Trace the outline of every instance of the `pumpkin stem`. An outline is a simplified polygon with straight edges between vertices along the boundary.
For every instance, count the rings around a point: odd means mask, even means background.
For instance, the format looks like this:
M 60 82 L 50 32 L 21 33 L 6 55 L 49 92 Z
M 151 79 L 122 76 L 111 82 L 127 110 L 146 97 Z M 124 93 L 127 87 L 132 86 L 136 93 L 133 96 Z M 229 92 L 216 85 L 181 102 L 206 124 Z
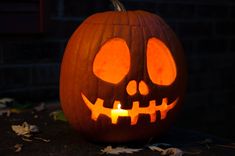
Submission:
M 126 10 L 124 6 L 121 2 L 118 1 L 120 0 L 111 0 L 112 3 L 115 9 L 115 11 L 125 12 Z

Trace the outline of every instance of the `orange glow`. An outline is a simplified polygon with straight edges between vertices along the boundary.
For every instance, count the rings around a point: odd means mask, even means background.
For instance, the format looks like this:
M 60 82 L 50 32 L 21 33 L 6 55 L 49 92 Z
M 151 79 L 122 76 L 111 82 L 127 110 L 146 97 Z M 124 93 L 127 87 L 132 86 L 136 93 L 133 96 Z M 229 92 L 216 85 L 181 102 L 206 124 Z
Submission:
M 128 111 L 123 109 L 121 109 L 121 104 L 119 103 L 117 107 L 117 109 L 112 109 L 111 112 L 112 123 L 115 124 L 117 123 L 118 119 L 118 117 L 128 117 L 129 115 L 128 116 Z
M 133 80 L 129 82 L 126 89 L 127 93 L 132 96 L 136 94 L 137 92 L 137 82 L 134 80 Z
M 120 110 L 121 108 L 121 104 L 118 104 L 117 109 Z
M 150 92 L 149 91 L 147 84 L 143 81 L 140 81 L 139 86 L 139 91 L 141 94 L 142 95 L 146 95 Z
M 101 48 L 97 55 L 96 56 L 93 65 L 93 71 L 96 76 L 104 81 L 115 84 L 119 83 L 127 74 L 129 72 L 130 66 L 130 54 L 129 49 L 126 43 L 123 39 L 117 38 L 113 38 L 105 43 Z
M 85 103 L 91 112 L 91 118 L 95 121 L 97 121 L 98 117 L 102 114 L 108 116 L 111 120 L 112 124 L 117 124 L 118 120 L 118 117 L 130 117 L 131 119 L 131 125 L 136 125 L 140 114 L 148 114 L 150 117 L 150 122 L 152 123 L 156 122 L 156 111 L 160 111 L 161 119 L 162 120 L 166 118 L 168 111 L 169 111 L 174 108 L 179 98 L 178 98 L 170 104 L 168 106 L 167 102 L 168 104 L 167 98 L 163 98 L 162 100 L 162 104 L 156 106 L 156 101 L 154 100 L 150 101 L 148 107 L 139 107 L 139 102 L 134 100 L 132 108 L 127 110 L 121 109 L 120 101 L 116 100 L 115 100 L 113 109 L 103 107 L 104 100 L 97 98 L 96 102 L 93 104 L 91 103 L 83 93 L 81 93 L 81 95 Z M 112 113 L 116 111 L 116 113 Z M 116 115 L 111 115 L 114 114 Z
M 156 38 L 150 38 L 147 45 L 147 68 L 150 78 L 152 81 L 154 83 L 158 85 L 165 85 L 167 86 L 173 83 L 176 77 L 177 73 L 176 66 L 173 58 L 170 51 L 167 47 L 163 42 Z

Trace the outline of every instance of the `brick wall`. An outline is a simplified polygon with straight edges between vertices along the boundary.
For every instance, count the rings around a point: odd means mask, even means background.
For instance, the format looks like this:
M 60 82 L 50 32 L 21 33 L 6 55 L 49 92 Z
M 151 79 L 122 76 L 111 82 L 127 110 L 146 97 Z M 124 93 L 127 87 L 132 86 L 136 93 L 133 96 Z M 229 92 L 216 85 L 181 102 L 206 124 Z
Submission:
M 235 64 L 235 1 L 231 0 L 151 0 L 121 0 L 128 10 L 139 9 L 143 9 L 160 15 L 173 29 L 180 38 L 185 49 L 185 53 L 187 57 L 189 76 L 188 88 L 182 118 L 185 124 L 194 127 L 205 124 L 205 130 L 221 132 L 225 129 L 224 126 L 227 126 L 228 132 L 232 132 L 234 119 L 235 106 L 232 99 L 234 93 L 235 83 L 235 76 L 233 68 Z M 31 97 L 35 99 L 58 98 L 58 87 L 59 67 L 65 45 L 69 37 L 78 25 L 88 16 L 96 12 L 113 9 L 111 3 L 107 0 L 88 0 L 84 1 L 80 0 L 52 0 L 45 3 L 45 32 L 41 34 L 8 34 L 0 35 L 0 96 L 14 96 L 27 98 Z M 218 125 L 212 129 L 206 127 L 206 125 Z M 227 133 L 228 137 L 229 136 L 234 134 Z

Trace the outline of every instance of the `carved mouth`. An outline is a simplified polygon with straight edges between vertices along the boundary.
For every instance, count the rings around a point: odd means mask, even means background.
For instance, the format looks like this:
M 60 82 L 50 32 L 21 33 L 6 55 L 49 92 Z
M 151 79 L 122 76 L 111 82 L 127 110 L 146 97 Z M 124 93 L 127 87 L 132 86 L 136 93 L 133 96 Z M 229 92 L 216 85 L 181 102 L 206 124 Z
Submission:
M 132 109 L 125 109 L 127 110 L 121 109 L 121 110 L 126 113 L 119 113 L 115 115 L 111 114 L 114 110 L 118 110 L 118 106 L 120 103 L 120 101 L 116 100 L 114 102 L 113 107 L 112 109 L 104 107 L 103 104 L 104 104 L 104 100 L 100 98 L 97 98 L 95 103 L 94 104 L 90 102 L 90 101 L 82 92 L 81 94 L 83 100 L 87 106 L 91 111 L 92 112 L 91 117 L 93 120 L 97 121 L 98 117 L 102 114 L 108 116 L 111 120 L 112 124 L 117 124 L 118 118 L 121 117 L 130 117 L 131 119 L 131 125 L 133 125 L 137 124 L 138 120 L 138 116 L 141 114 L 146 114 L 150 116 L 150 122 L 152 123 L 156 122 L 156 112 L 159 111 L 160 111 L 161 118 L 160 119 L 162 120 L 166 118 L 168 111 L 174 108 L 179 99 L 180 98 L 178 98 L 172 102 L 173 103 L 168 104 L 168 99 L 163 97 L 161 105 L 156 105 L 156 101 L 154 100 L 149 101 L 149 106 L 147 107 L 139 107 L 139 101 L 134 101 L 132 104 Z

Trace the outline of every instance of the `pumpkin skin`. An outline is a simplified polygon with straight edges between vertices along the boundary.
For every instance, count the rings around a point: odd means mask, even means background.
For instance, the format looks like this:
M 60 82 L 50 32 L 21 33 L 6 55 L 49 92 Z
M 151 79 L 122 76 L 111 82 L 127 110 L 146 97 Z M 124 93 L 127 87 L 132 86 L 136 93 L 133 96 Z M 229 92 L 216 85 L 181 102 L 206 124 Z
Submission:
M 68 43 L 65 51 L 61 67 L 60 84 L 60 99 L 64 113 L 71 125 L 82 134 L 93 141 L 112 142 L 122 142 L 148 139 L 162 135 L 172 123 L 181 105 L 186 83 L 186 70 L 183 52 L 181 45 L 175 34 L 170 28 L 159 16 L 143 11 L 131 11 L 123 12 L 109 11 L 111 12 L 98 13 L 93 15 L 85 20 L 77 29 L 73 34 Z M 126 43 L 126 47 L 121 49 L 128 48 L 129 58 L 125 61 L 120 63 L 120 67 L 125 64 L 130 68 L 125 71 L 123 70 L 122 76 L 111 83 L 106 81 L 107 76 L 103 78 L 96 75 L 100 72 L 95 73 L 98 55 L 102 49 L 109 42 L 112 45 L 110 41 L 118 42 L 121 44 Z M 175 77 L 165 85 L 157 84 L 151 78 L 148 67 L 147 56 L 148 43 L 151 38 L 158 40 L 167 47 L 174 62 L 175 69 Z M 139 113 L 136 123 L 131 124 L 132 117 L 119 116 L 116 123 L 108 116 L 97 110 L 91 110 L 87 105 L 86 100 L 93 104 L 99 99 L 104 100 L 103 108 L 111 110 L 114 108 L 114 101 L 118 100 L 122 105 L 122 109 L 127 110 L 132 109 L 134 101 L 138 101 L 141 108 L 148 107 L 149 101 L 155 100 L 158 106 L 165 97 L 170 104 L 174 103 L 174 107 L 167 111 L 164 118 L 160 111 L 156 111 L 156 118 L 154 122 L 150 122 L 150 114 Z M 99 112 L 97 117 L 92 119 L 93 114 Z M 135 88 L 133 93 L 128 88 Z M 119 68 L 114 62 L 115 68 Z M 142 92 L 140 87 L 145 88 Z M 114 69 L 110 67 L 110 72 Z M 120 61 L 126 59 L 122 58 Z

